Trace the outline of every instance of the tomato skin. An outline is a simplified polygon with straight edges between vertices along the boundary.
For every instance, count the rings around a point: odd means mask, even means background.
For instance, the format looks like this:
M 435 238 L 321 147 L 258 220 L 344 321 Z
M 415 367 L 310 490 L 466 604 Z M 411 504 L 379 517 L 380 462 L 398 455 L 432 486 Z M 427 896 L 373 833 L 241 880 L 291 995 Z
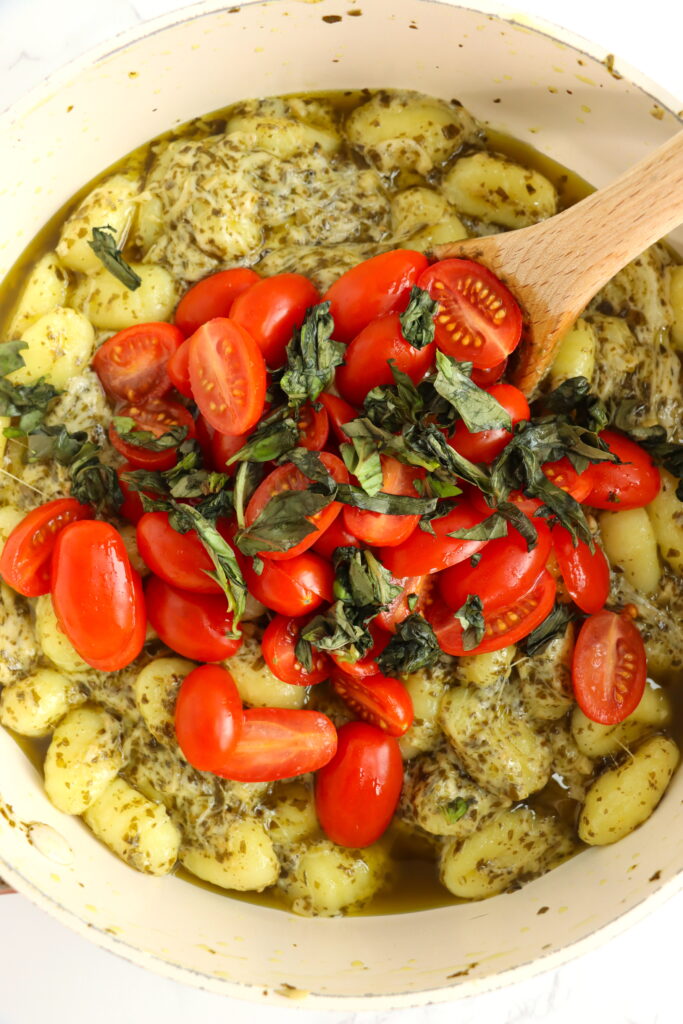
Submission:
M 274 494 L 286 490 L 306 490 L 310 484 L 310 480 L 291 463 L 286 463 L 269 474 L 256 489 L 250 499 L 245 512 L 245 520 L 247 527 L 252 524 Z M 337 516 L 341 510 L 341 503 L 334 501 L 313 516 L 306 518 L 317 528 L 292 547 L 284 551 L 270 551 L 261 553 L 261 558 L 276 560 L 289 560 L 311 547 Z M 349 477 L 345 466 L 337 456 L 323 451 L 320 456 L 321 461 L 337 482 L 348 482 Z
M 353 547 L 360 548 L 362 543 L 352 534 L 346 528 L 343 515 L 339 515 L 325 531 L 315 542 L 312 549 L 324 557 L 331 560 L 337 547 Z
M 235 748 L 223 758 L 220 768 L 215 770 L 215 774 L 238 782 L 268 782 L 319 770 L 331 760 L 337 750 L 337 732 L 331 720 L 324 714 L 311 710 L 289 710 L 277 708 L 253 708 L 244 710 L 242 734 Z
M 241 647 L 241 636 L 233 637 L 225 635 L 232 631 L 233 615 L 228 609 L 227 599 L 222 595 L 195 593 L 177 588 L 155 576 L 150 576 L 146 582 L 145 591 L 149 621 L 161 639 L 169 648 L 182 656 L 196 661 L 217 662 L 232 656 Z
M 92 517 L 92 509 L 71 498 L 59 498 L 44 504 L 28 513 L 11 532 L 0 554 L 0 575 L 10 587 L 24 596 L 35 597 L 49 593 L 51 581 L 51 563 L 55 545 L 60 531 L 71 523 Z
M 471 378 L 478 387 L 487 388 L 500 380 L 506 371 L 508 360 L 504 360 L 487 369 L 473 367 Z
M 420 519 L 420 515 L 397 515 L 373 512 L 345 505 L 343 509 L 343 518 L 346 529 L 367 545 L 374 546 L 396 546 L 407 540 L 416 528 Z M 418 493 L 413 481 L 425 475 L 421 469 L 408 466 L 389 456 L 381 455 L 380 459 L 382 467 L 383 479 L 382 492 L 391 494 L 417 497 Z
M 463 421 L 459 421 L 452 436 L 448 440 L 449 446 L 471 461 L 489 464 L 501 453 L 513 436 L 510 431 L 503 429 L 481 431 L 469 433 Z M 527 400 L 521 391 L 512 385 L 504 383 L 485 388 L 488 394 L 497 400 L 510 415 L 512 425 L 530 418 L 531 413 Z
M 143 515 L 137 525 L 136 539 L 139 552 L 149 569 L 164 581 L 182 590 L 203 594 L 222 594 L 220 586 L 208 576 L 208 572 L 215 572 L 215 565 L 194 529 L 182 535 L 169 525 L 169 516 L 167 512 L 150 512 Z
M 589 719 L 604 725 L 618 724 L 636 709 L 644 692 L 647 672 L 645 647 L 640 632 L 629 617 L 604 609 L 585 620 L 579 632 L 573 655 L 572 674 L 575 697 L 580 708 Z
M 390 637 L 388 633 L 371 622 L 369 629 L 374 641 L 372 646 L 364 656 L 355 661 L 349 661 L 343 657 L 344 651 L 330 651 L 329 655 L 331 659 L 346 677 L 351 677 L 355 679 L 360 679 L 379 674 L 381 670 L 376 660 L 388 644 Z
M 374 319 L 390 312 L 403 312 L 408 304 L 410 291 L 428 265 L 427 258 L 421 253 L 406 249 L 397 249 L 371 258 L 346 271 L 326 292 L 323 299 L 331 303 L 330 309 L 335 325 L 333 336 L 336 340 L 349 343 Z
M 439 305 L 435 318 L 435 341 L 441 351 L 460 360 L 471 360 L 476 368 L 490 369 L 508 357 L 520 342 L 522 327 L 522 314 L 514 296 L 496 276 L 480 264 L 465 259 L 448 259 L 432 264 L 417 281 L 419 287 L 425 289 Z
M 349 402 L 361 406 L 369 391 L 376 387 L 395 384 L 388 360 L 393 360 L 398 370 L 405 372 L 417 386 L 434 362 L 436 346 L 434 342 L 421 349 L 416 348 L 403 336 L 399 313 L 388 313 L 372 321 L 351 341 L 346 350 L 344 364 L 337 369 L 335 380 L 341 395 Z
M 544 571 L 530 592 L 508 604 L 490 610 L 484 609 L 486 632 L 480 644 L 470 650 L 465 650 L 462 642 L 463 630 L 453 611 L 445 605 L 434 604 L 428 613 L 428 618 L 435 632 L 439 645 L 446 653 L 458 656 L 492 652 L 508 646 L 522 639 L 542 623 L 553 608 L 556 590 L 555 582 L 549 572 Z
M 592 614 L 599 612 L 608 600 L 610 585 L 610 569 L 609 564 L 602 550 L 596 542 L 593 553 L 585 542 L 579 539 L 575 547 L 571 535 L 563 526 L 556 524 L 551 531 L 553 545 L 563 579 L 572 599 L 582 611 Z
M 584 502 L 590 492 L 591 486 L 590 481 L 585 472 L 580 474 L 573 467 L 569 459 L 565 456 L 555 462 L 543 464 L 542 469 L 545 476 L 559 488 L 567 493 L 578 502 Z
M 322 391 L 318 398 L 327 411 L 329 422 L 333 432 L 340 443 L 348 442 L 349 438 L 343 429 L 343 425 L 359 417 L 359 411 L 342 398 Z
M 307 403 L 300 407 L 298 425 L 300 432 L 299 445 L 311 451 L 321 451 L 327 442 L 329 431 L 329 421 L 327 412 L 324 406 L 317 411 L 311 403 Z
M 258 422 L 265 404 L 266 378 L 265 362 L 257 343 L 245 329 L 230 318 L 216 318 L 204 324 L 192 335 L 189 360 L 190 379 L 194 400 L 208 423 L 221 433 L 234 435 L 246 433 Z
M 307 310 L 320 302 L 320 295 L 310 280 L 301 274 L 284 273 L 268 278 L 260 279 L 240 295 L 235 301 L 231 310 L 231 318 L 248 332 L 258 345 L 269 368 L 274 369 L 284 364 L 287 345 L 291 339 L 294 329 L 300 327 L 304 320 Z
M 235 300 L 246 290 L 261 279 L 255 271 L 244 267 L 238 267 L 214 273 L 198 282 L 187 291 L 177 306 L 174 317 L 175 323 L 188 339 L 202 324 L 217 317 L 229 317 Z
M 384 611 L 377 614 L 373 620 L 374 624 L 391 633 L 395 633 L 398 625 L 414 612 L 424 615 L 434 596 L 434 582 L 439 579 L 439 575 L 429 575 L 397 579 L 393 580 L 394 583 L 402 586 L 402 593 L 395 598 Z M 417 596 L 417 602 L 412 610 L 407 602 L 411 594 Z
M 404 735 L 414 720 L 414 711 L 411 697 L 404 685 L 397 679 L 379 674 L 358 679 L 338 673 L 333 679 L 332 688 L 349 706 L 359 718 L 379 728 L 387 735 L 397 737 Z
M 183 680 L 178 693 L 175 710 L 175 732 L 179 746 L 189 763 L 198 770 L 212 772 L 235 747 L 242 733 L 243 721 L 242 703 L 233 678 L 227 670 L 219 666 L 203 665 L 192 670 Z
M 521 509 L 536 526 L 540 517 L 536 516 L 536 512 L 543 506 L 542 501 L 534 497 L 528 497 L 520 490 L 510 492 L 507 500 Z M 467 499 L 475 510 L 479 511 L 485 516 L 491 515 L 494 510 L 492 506 L 488 505 L 483 493 L 473 486 L 465 489 Z
M 450 532 L 471 527 L 479 523 L 488 516 L 478 512 L 466 501 L 462 501 L 446 514 L 431 521 L 435 536 L 420 529 L 415 530 L 407 540 L 395 547 L 382 548 L 379 553 L 379 560 L 396 578 L 433 573 L 465 560 L 484 548 L 486 541 L 460 540 L 446 536 Z
M 118 410 L 117 416 L 129 418 L 135 421 L 136 429 L 149 431 L 158 438 L 173 427 L 179 425 L 187 428 L 187 439 L 195 436 L 195 423 L 189 411 L 182 404 L 170 400 L 152 399 L 141 406 L 129 405 Z M 128 462 L 136 468 L 161 471 L 173 467 L 177 460 L 177 449 L 173 447 L 156 452 L 121 440 L 112 422 L 109 428 L 109 440 Z
M 115 400 L 136 403 L 163 396 L 171 388 L 171 380 L 167 371 L 169 360 L 183 342 L 183 334 L 176 326 L 163 322 L 149 322 L 128 327 L 109 338 L 98 348 L 92 360 L 92 366 L 109 396 Z
M 546 524 L 539 520 L 535 523 L 538 533 L 537 545 L 529 551 L 525 540 L 517 530 L 508 526 L 508 536 L 489 541 L 481 553 L 479 562 L 475 567 L 467 560 L 447 569 L 438 576 L 439 589 L 444 601 L 454 611 L 458 611 L 467 600 L 468 595 L 475 594 L 481 598 L 484 610 L 488 612 L 509 604 L 522 597 L 531 590 L 543 572 L 551 550 L 551 534 Z
M 131 463 L 126 463 L 116 469 L 119 486 L 124 496 L 124 500 L 118 511 L 119 516 L 136 526 L 144 512 L 142 501 L 139 493 L 131 488 L 123 478 L 123 474 L 135 471 L 135 467 Z
M 604 462 L 591 464 L 582 476 L 588 480 L 591 488 L 584 503 L 594 508 L 618 511 L 643 507 L 651 502 L 658 495 L 661 485 L 661 479 L 658 470 L 650 456 L 642 447 L 624 436 L 611 430 L 604 430 L 598 435 L 608 446 L 610 451 L 618 457 L 623 464 Z
M 139 574 L 132 568 L 121 536 L 109 523 L 93 520 L 83 520 L 67 526 L 58 536 L 53 555 L 51 589 L 53 607 L 60 626 L 83 660 L 94 668 L 104 671 L 113 671 L 124 667 L 135 659 L 143 647 L 146 631 L 145 603 Z
M 238 463 L 227 464 L 228 460 L 240 450 L 248 439 L 249 434 L 229 435 L 214 430 L 210 442 L 211 457 L 216 470 L 231 476 L 235 473 L 238 467 Z
M 169 378 L 174 387 L 185 397 L 192 399 L 193 395 L 189 369 L 190 347 L 190 340 L 188 337 L 177 349 L 171 357 L 167 365 L 167 370 Z
M 292 685 L 307 686 L 319 684 L 329 677 L 332 665 L 330 659 L 322 652 L 313 650 L 313 667 L 310 672 L 296 659 L 295 649 L 305 620 L 277 615 L 271 621 L 265 629 L 262 640 L 262 648 L 263 656 L 272 673 L 281 680 Z
M 375 726 L 362 722 L 351 722 L 339 728 L 337 753 L 318 773 L 315 780 L 316 812 L 321 825 L 328 838 L 339 845 L 354 849 L 370 846 L 385 832 L 391 821 L 399 799 L 403 781 L 403 764 L 397 741 Z
M 283 615 L 294 617 L 304 615 L 315 610 L 324 602 L 333 600 L 334 571 L 330 563 L 314 552 L 307 550 L 291 559 L 281 562 L 266 559 L 260 576 L 254 571 L 250 559 L 237 556 L 249 592 L 266 607 Z

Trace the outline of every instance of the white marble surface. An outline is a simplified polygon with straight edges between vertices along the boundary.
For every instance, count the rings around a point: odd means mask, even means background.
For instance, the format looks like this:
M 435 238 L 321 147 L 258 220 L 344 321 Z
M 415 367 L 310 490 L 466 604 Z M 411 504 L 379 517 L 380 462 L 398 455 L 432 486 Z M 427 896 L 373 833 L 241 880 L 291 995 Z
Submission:
M 150 974 L 96 948 L 47 917 L 18 895 L 1 895 L 0 900 L 0 1024 L 33 1024 L 49 1017 L 51 1024 L 91 1022 L 112 1024 L 162 1021 L 173 1024 L 229 1018 L 263 1024 L 301 1019 L 299 1010 L 251 1006 L 188 988 Z M 348 1021 L 381 1022 L 388 1016 L 405 1024 L 441 1024 L 454 1018 L 461 1024 L 512 1024 L 537 1020 L 549 1024 L 575 1024 L 578 1017 L 590 1024 L 676 1024 L 683 1019 L 679 981 L 683 893 L 605 947 L 548 974 L 457 1004 L 362 1016 L 337 1013 L 307 1015 L 337 1024 Z M 183 6 L 173 0 L 0 0 L 0 109 L 4 107 L 67 60 L 132 25 Z M 683 104 L 683 64 L 680 59 L 683 7 L 674 0 L 651 0 L 635 9 L 621 0 L 527 0 L 513 8 L 543 17 L 597 41 L 665 86 Z

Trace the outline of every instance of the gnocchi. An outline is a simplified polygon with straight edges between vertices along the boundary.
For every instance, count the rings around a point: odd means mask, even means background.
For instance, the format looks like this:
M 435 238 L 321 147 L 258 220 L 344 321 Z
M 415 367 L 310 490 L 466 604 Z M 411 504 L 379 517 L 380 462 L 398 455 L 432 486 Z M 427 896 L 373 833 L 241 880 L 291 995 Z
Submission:
M 271 840 L 262 825 L 254 820 L 233 821 L 228 827 L 221 844 L 214 849 L 204 849 L 184 847 L 180 850 L 180 861 L 187 870 L 203 880 L 222 888 L 243 891 L 261 891 L 277 882 L 280 871 L 280 865 Z
M 94 707 L 80 707 L 72 710 L 60 721 L 53 734 L 44 762 L 45 788 L 50 801 L 59 809 L 70 814 L 81 814 L 100 796 L 122 767 L 121 730 L 118 720 L 104 710 Z
M 126 175 L 118 174 L 108 179 L 89 193 L 63 227 L 56 251 L 61 264 L 71 270 L 86 274 L 96 273 L 101 269 L 101 263 L 89 243 L 92 239 L 92 230 L 96 227 L 109 226 L 113 229 L 119 245 L 123 243 L 134 214 L 136 197 L 139 187 L 138 181 Z
M 180 843 L 180 834 L 164 807 L 147 799 L 120 778 L 116 778 L 109 783 L 100 795 L 83 813 L 84 820 L 95 835 L 129 865 L 139 871 L 157 876 L 168 874 L 176 865 Z
M 469 156 L 460 157 L 446 174 L 443 181 L 443 190 L 447 199 L 459 213 L 508 228 L 518 228 L 530 225 L 553 215 L 557 208 L 557 194 L 551 182 L 537 171 L 526 168 L 497 155 L 480 152 Z

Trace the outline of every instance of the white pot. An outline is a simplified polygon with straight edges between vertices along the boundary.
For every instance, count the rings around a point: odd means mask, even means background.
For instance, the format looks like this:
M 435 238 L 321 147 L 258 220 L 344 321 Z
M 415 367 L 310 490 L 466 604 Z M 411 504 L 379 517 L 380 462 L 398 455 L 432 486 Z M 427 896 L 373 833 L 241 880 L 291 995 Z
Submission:
M 352 87 L 405 87 L 460 101 L 478 117 L 527 141 L 600 186 L 674 133 L 680 123 L 672 112 L 682 105 L 636 72 L 621 68 L 624 78 L 609 72 L 601 49 L 547 27 L 503 20 L 488 2 L 479 11 L 426 0 L 361 0 L 362 16 L 348 16 L 349 3 L 278 1 L 217 10 L 209 2 L 136 29 L 60 72 L 0 120 L 1 183 L 0 192 L 0 275 L 4 274 L 39 228 L 82 184 L 130 150 L 169 127 L 242 98 L 307 90 Z M 221 897 L 171 877 L 155 879 L 136 874 L 98 843 L 79 820 L 62 815 L 47 801 L 39 775 L 6 733 L 0 729 L 0 874 L 42 907 L 105 948 L 186 983 L 252 1000 L 308 995 L 300 1005 L 341 1009 L 397 1007 L 470 995 L 556 965 L 607 938 L 683 885 L 683 772 L 679 772 L 653 819 L 617 845 L 588 851 L 516 892 L 485 901 L 405 915 L 310 920 Z

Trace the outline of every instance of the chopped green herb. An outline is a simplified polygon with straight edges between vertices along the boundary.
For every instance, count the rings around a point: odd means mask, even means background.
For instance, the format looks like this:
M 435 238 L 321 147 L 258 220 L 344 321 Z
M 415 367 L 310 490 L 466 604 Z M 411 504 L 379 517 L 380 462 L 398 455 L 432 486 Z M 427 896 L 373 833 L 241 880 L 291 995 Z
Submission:
M 528 656 L 533 656 L 540 652 L 553 640 L 564 635 L 569 623 L 576 618 L 576 613 L 571 611 L 568 605 L 556 603 L 553 609 L 542 623 L 527 636 L 523 642 Z
M 174 425 L 169 430 L 158 436 L 151 431 L 139 429 L 135 421 L 129 417 L 114 416 L 112 420 L 113 427 L 122 442 L 154 452 L 159 452 L 177 447 L 187 438 L 188 428 L 183 425 Z
M 111 466 L 103 464 L 100 460 L 101 447 L 90 441 L 85 431 L 70 433 L 64 425 L 54 426 L 43 426 L 28 435 L 28 462 L 41 462 L 53 459 L 68 468 L 71 481 L 71 496 L 84 504 L 89 504 L 103 514 L 116 514 L 124 500 L 115 469 Z
M 492 515 L 472 527 L 453 531 L 446 535 L 456 539 L 479 541 L 486 541 L 501 538 L 507 536 L 508 532 L 508 525 L 504 517 L 495 512 Z
M 382 672 L 387 675 L 410 674 L 433 664 L 441 654 L 437 639 L 431 626 L 420 614 L 412 613 L 399 624 L 389 643 L 377 660 Z
M 380 455 L 375 442 L 368 438 L 356 437 L 349 443 L 340 444 L 340 453 L 348 472 L 356 477 L 361 487 L 365 493 L 372 496 L 380 492 L 383 484 L 383 476 Z
M 481 642 L 485 633 L 485 623 L 482 602 L 478 595 L 468 595 L 466 602 L 454 615 L 459 621 L 463 629 L 462 643 L 465 651 L 474 650 Z
M 444 817 L 448 824 L 454 824 L 464 816 L 467 812 L 472 803 L 472 799 L 466 799 L 461 797 L 457 797 L 441 808 Z
M 435 333 L 434 317 L 438 309 L 438 302 L 432 299 L 429 292 L 414 285 L 411 290 L 407 308 L 399 317 L 403 336 L 415 349 L 422 349 L 433 342 Z
M 123 284 L 129 290 L 134 291 L 141 285 L 142 281 L 140 277 L 123 258 L 121 250 L 117 248 L 115 229 L 108 225 L 100 227 L 93 227 L 92 232 L 92 238 L 87 242 L 107 270 Z
M 511 430 L 511 416 L 496 399 L 486 391 L 478 387 L 471 379 L 469 373 L 464 372 L 463 365 L 453 358 L 437 350 L 436 355 L 437 373 L 434 382 L 434 389 L 454 407 L 470 432 L 499 429 Z
M 333 382 L 335 368 L 343 363 L 345 347 L 342 343 L 332 340 L 334 325 L 329 302 L 324 302 L 309 309 L 301 328 L 296 330 L 287 348 L 287 367 L 280 381 L 280 387 L 287 396 L 291 405 L 297 407 L 307 401 L 315 402 L 321 392 Z
M 280 408 L 260 422 L 258 427 L 249 437 L 245 443 L 227 462 L 228 467 L 234 463 L 247 461 L 260 462 L 274 461 L 294 448 L 299 442 L 299 428 L 297 422 L 288 414 L 288 410 Z

